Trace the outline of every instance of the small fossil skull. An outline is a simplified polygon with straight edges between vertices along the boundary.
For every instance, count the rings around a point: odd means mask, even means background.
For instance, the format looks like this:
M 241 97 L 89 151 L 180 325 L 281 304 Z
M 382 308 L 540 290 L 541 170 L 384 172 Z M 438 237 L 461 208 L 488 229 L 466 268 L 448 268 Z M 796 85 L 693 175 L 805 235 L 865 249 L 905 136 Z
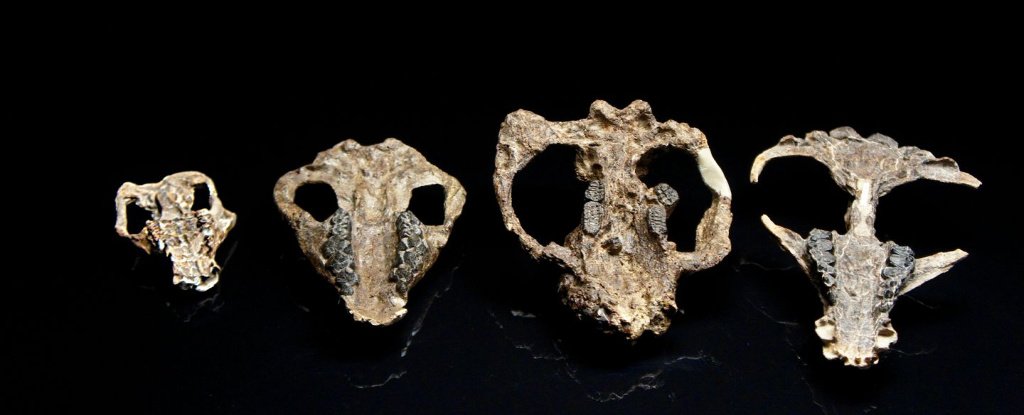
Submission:
M 466 192 L 457 180 L 430 163 L 417 151 L 392 137 L 376 145 L 362 146 L 353 140 L 348 140 L 318 154 L 313 163 L 285 174 L 277 182 L 274 193 L 277 206 L 295 231 L 301 248 L 316 270 L 334 286 L 355 319 L 377 325 L 389 325 L 405 315 L 408 292 L 434 263 L 465 203 Z M 408 209 L 413 189 L 436 184 L 442 186 L 446 191 L 443 223 L 435 226 L 425 225 Z M 307 183 L 324 183 L 332 188 L 336 196 L 338 208 L 333 215 L 321 222 L 295 203 L 296 190 Z
M 570 272 L 564 275 L 560 287 L 566 303 L 581 316 L 587 316 L 610 332 L 618 332 L 634 340 L 648 330 L 657 335 L 666 331 L 677 308 L 675 301 L 676 282 L 681 271 L 694 272 L 716 265 L 730 251 L 731 192 L 723 173 L 713 158 L 704 135 L 698 130 L 674 121 L 657 122 L 647 102 L 636 101 L 620 111 L 602 100 L 591 104 L 589 118 L 567 122 L 550 122 L 531 112 L 520 110 L 508 115 L 500 131 L 494 180 L 497 197 L 507 229 L 518 235 L 523 246 L 533 257 L 550 259 Z M 547 147 L 556 143 L 577 148 L 576 171 L 578 178 L 589 183 L 581 223 L 566 238 L 564 245 L 553 242 L 544 247 L 523 229 L 513 210 L 511 190 L 515 174 Z M 675 243 L 667 239 L 666 221 L 679 199 L 679 194 L 665 183 L 649 188 L 640 180 L 645 168 L 638 165 L 649 151 L 671 146 L 687 152 L 696 159 L 704 181 L 714 198 L 696 230 L 696 251 L 678 252 Z
M 115 230 L 120 236 L 128 238 L 136 245 L 148 253 L 154 248 L 170 257 L 173 263 L 173 283 L 183 288 L 203 292 L 217 285 L 220 269 L 215 260 L 216 251 L 236 222 L 236 215 L 223 207 L 213 181 L 201 172 L 180 172 L 168 176 L 158 183 L 139 185 L 129 182 L 123 184 L 119 189 L 115 200 L 117 216 Z M 130 202 L 150 212 L 152 217 L 139 232 L 132 234 L 127 228 L 127 207 Z M 209 197 L 209 208 L 194 210 L 195 191 L 198 186 L 207 186 Z
M 764 214 L 761 220 L 785 249 L 790 252 L 819 289 L 825 309 L 824 316 L 816 321 L 816 333 L 824 341 L 823 354 L 829 359 L 841 358 L 847 366 L 867 367 L 878 361 L 878 351 L 886 350 L 898 339 L 888 316 L 897 297 L 949 270 L 957 262 L 968 255 L 960 249 L 917 259 L 910 247 L 879 241 L 875 235 L 874 223 L 879 198 L 898 186 L 921 178 L 978 187 L 982 182 L 961 170 L 951 158 L 936 158 L 929 152 L 913 147 L 901 147 L 891 138 L 878 134 L 865 138 L 847 126 L 830 132 L 814 131 L 802 139 L 787 135 L 778 144 L 757 156 L 751 170 L 751 180 L 755 184 L 765 164 L 775 158 L 789 156 L 811 157 L 828 167 L 835 182 L 855 197 L 845 217 L 848 229 L 846 233 L 813 229 L 807 238 L 774 223 Z

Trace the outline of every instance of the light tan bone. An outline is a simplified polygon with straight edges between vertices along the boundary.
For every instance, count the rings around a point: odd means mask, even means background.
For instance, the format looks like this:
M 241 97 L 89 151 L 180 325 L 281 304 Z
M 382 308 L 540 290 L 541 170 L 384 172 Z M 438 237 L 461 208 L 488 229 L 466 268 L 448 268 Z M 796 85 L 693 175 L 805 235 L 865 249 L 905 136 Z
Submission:
M 915 260 L 913 251 L 890 241 L 883 243 L 876 238 L 874 226 L 878 199 L 899 185 L 920 179 L 926 179 L 978 187 L 982 182 L 961 170 L 951 158 L 936 158 L 929 152 L 913 147 L 900 147 L 892 138 L 879 134 L 864 138 L 847 126 L 830 132 L 814 131 L 801 138 L 786 136 L 775 146 L 758 155 L 753 164 L 750 179 L 755 184 L 765 164 L 774 158 L 790 156 L 812 157 L 828 167 L 835 182 L 855 197 L 846 214 L 847 233 L 842 234 L 814 229 L 807 238 L 776 224 L 764 214 L 761 221 L 812 279 L 821 294 L 825 309 L 824 316 L 816 322 L 816 332 L 824 342 L 823 353 L 829 359 L 841 358 L 846 365 L 866 367 L 878 361 L 878 352 L 886 349 L 898 339 L 889 319 L 889 313 L 897 296 L 905 293 L 950 269 L 954 264 L 968 255 L 960 250 L 939 253 Z
M 657 122 L 647 102 L 637 101 L 620 110 L 603 101 L 594 101 L 587 119 L 567 122 L 551 122 L 531 112 L 520 110 L 508 115 L 500 129 L 494 184 L 506 227 L 517 235 L 525 249 L 534 257 L 551 260 L 567 270 L 560 287 L 567 304 L 580 315 L 597 321 L 607 331 L 621 333 L 631 340 L 640 337 L 645 331 L 660 334 L 666 331 L 676 310 L 675 293 L 679 272 L 694 272 L 716 265 L 730 251 L 731 192 L 722 171 L 713 159 L 705 137 L 699 130 L 674 121 Z M 591 183 L 585 195 L 588 199 L 581 224 L 567 236 L 564 245 L 553 242 L 543 246 L 523 229 L 513 209 L 511 192 L 514 175 L 547 147 L 557 143 L 577 148 L 576 171 L 578 178 Z M 684 150 L 697 160 L 700 173 L 713 198 L 696 231 L 696 251 L 680 253 L 665 234 L 665 221 L 679 197 L 676 191 L 664 184 L 649 188 L 639 178 L 637 165 L 649 151 L 668 147 Z
M 219 280 L 220 268 L 215 259 L 216 251 L 236 222 L 236 215 L 223 207 L 213 181 L 203 173 L 191 171 L 172 174 L 157 183 L 139 185 L 129 182 L 123 184 L 119 189 L 115 200 L 117 216 L 115 227 L 117 234 L 128 239 L 149 254 L 154 248 L 170 257 L 173 264 L 173 284 L 203 292 L 215 286 Z M 132 203 L 150 212 L 151 217 L 138 233 L 131 233 L 127 228 L 127 206 Z M 210 196 L 209 209 L 193 210 L 194 196 L 194 186 L 206 185 Z
M 445 244 L 465 202 L 466 192 L 457 180 L 430 163 L 416 150 L 393 138 L 375 145 L 362 146 L 353 140 L 348 140 L 318 154 L 313 163 L 285 174 L 277 182 L 274 195 L 278 207 L 295 231 L 300 247 L 316 270 L 336 288 L 355 320 L 368 322 L 374 325 L 389 325 L 407 313 L 408 292 L 432 265 Z M 413 189 L 434 184 L 441 185 L 446 192 L 444 221 L 441 225 L 431 226 L 422 224 L 408 209 Z M 321 222 L 294 203 L 295 193 L 298 188 L 307 183 L 325 183 L 334 190 L 339 208 L 330 218 Z

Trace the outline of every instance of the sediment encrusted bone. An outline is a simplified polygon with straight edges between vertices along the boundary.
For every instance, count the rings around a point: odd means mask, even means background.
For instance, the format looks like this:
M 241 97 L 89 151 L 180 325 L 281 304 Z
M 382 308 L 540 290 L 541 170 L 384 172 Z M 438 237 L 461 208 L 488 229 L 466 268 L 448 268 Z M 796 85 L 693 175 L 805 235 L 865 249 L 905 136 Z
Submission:
M 523 246 L 533 257 L 551 260 L 570 272 L 563 277 L 560 288 L 568 305 L 580 315 L 598 322 L 608 331 L 621 333 L 632 340 L 648 331 L 659 335 L 666 330 L 676 309 L 675 297 L 676 283 L 680 272 L 694 272 L 716 265 L 730 251 L 731 192 L 723 174 L 713 158 L 704 135 L 698 130 L 674 121 L 657 122 L 647 102 L 638 101 L 618 110 L 602 100 L 592 103 L 588 119 L 567 122 L 551 122 L 524 109 L 509 114 L 502 125 L 497 150 L 494 184 L 506 227 L 518 235 Z M 523 229 L 513 209 L 511 192 L 514 175 L 547 147 L 556 143 L 577 148 L 576 172 L 579 179 L 590 183 L 584 195 L 587 199 L 579 226 L 567 236 L 564 245 L 553 242 L 544 247 Z M 712 203 L 703 216 L 696 233 L 696 251 L 678 252 L 675 243 L 667 239 L 665 222 L 681 195 L 664 183 L 649 189 L 640 179 L 644 168 L 637 166 L 649 151 L 670 146 L 685 151 L 696 159 L 703 179 L 712 194 Z
M 139 185 L 129 182 L 124 183 L 119 189 L 115 200 L 117 217 L 114 230 L 121 236 L 127 238 L 149 254 L 155 248 L 171 258 L 173 265 L 173 283 L 183 288 L 203 292 L 215 286 L 219 280 L 220 268 L 215 259 L 216 251 L 236 222 L 236 215 L 223 207 L 213 181 L 203 173 L 191 171 L 168 175 L 161 182 Z M 136 233 L 131 233 L 127 228 L 127 208 L 128 204 L 134 204 L 150 212 L 151 216 L 144 227 Z M 195 186 L 207 186 L 209 195 L 209 208 L 194 210 Z
M 876 238 L 874 226 L 878 199 L 899 185 L 920 179 L 926 179 L 978 187 L 982 182 L 961 170 L 951 158 L 936 158 L 929 152 L 913 147 L 900 147 L 892 138 L 879 134 L 864 138 L 851 128 L 841 127 L 830 132 L 814 131 L 801 138 L 786 136 L 775 146 L 758 155 L 753 164 L 750 178 L 755 184 L 766 162 L 775 158 L 789 156 L 811 157 L 828 167 L 835 182 L 854 197 L 846 215 L 847 233 L 814 229 L 807 238 L 776 224 L 766 215 L 762 215 L 762 222 L 812 279 L 821 294 L 825 310 L 824 316 L 816 322 L 816 332 L 824 342 L 823 354 L 830 359 L 840 358 L 848 365 L 865 367 L 877 362 L 879 351 L 885 350 L 898 339 L 888 316 L 896 298 L 946 271 L 968 254 L 958 249 L 916 259 L 912 249 L 890 242 L 881 242 Z
M 355 319 L 377 325 L 388 325 L 405 315 L 409 291 L 433 264 L 448 239 L 455 220 L 460 214 L 465 201 L 466 192 L 457 180 L 430 163 L 416 150 L 395 139 L 388 139 L 376 145 L 363 146 L 350 139 L 318 154 L 313 163 L 285 174 L 277 182 L 274 193 L 278 207 L 295 231 L 300 247 L 316 270 L 334 286 Z M 408 208 L 413 189 L 436 184 L 443 187 L 446 192 L 443 223 L 439 225 L 424 225 Z M 336 196 L 338 208 L 332 216 L 321 222 L 294 203 L 297 188 L 310 183 L 324 183 L 332 188 Z

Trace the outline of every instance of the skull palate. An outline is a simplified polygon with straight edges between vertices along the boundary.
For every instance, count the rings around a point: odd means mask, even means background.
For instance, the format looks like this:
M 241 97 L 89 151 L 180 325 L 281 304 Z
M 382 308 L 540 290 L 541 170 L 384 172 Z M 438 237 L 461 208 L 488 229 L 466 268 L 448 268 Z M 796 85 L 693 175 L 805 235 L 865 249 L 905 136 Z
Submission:
M 846 365 L 866 367 L 878 362 L 878 351 L 887 350 L 897 337 L 888 317 L 896 298 L 945 271 L 968 254 L 959 250 L 917 259 L 909 247 L 879 241 L 875 236 L 874 223 L 878 199 L 896 186 L 920 179 L 927 179 L 978 187 L 981 183 L 976 178 L 960 171 L 953 159 L 936 158 L 930 153 L 914 147 L 901 147 L 891 138 L 878 134 L 864 138 L 848 126 L 830 132 L 814 131 L 802 139 L 791 136 L 784 137 L 778 145 L 762 153 L 754 160 L 750 179 L 755 184 L 765 164 L 773 158 L 788 156 L 810 156 L 828 167 L 835 182 L 855 197 L 846 215 L 847 230 L 845 234 L 814 229 L 807 238 L 774 223 L 766 216 L 762 216 L 763 223 L 792 255 L 807 274 L 814 276 L 825 307 L 825 315 L 816 322 L 816 332 L 823 341 L 823 354 L 830 359 L 842 359 Z
M 730 251 L 728 232 L 731 221 L 731 192 L 700 131 L 674 121 L 658 123 L 646 102 L 636 101 L 620 111 L 603 101 L 595 101 L 587 119 L 568 122 L 550 122 L 535 114 L 522 110 L 509 114 L 502 126 L 497 151 L 494 184 L 506 227 L 518 235 L 523 245 L 533 257 L 550 259 L 570 272 L 562 280 L 561 287 L 566 303 L 579 314 L 599 323 L 606 329 L 634 339 L 649 331 L 659 335 L 666 330 L 676 309 L 675 299 L 676 281 L 681 271 L 693 272 L 715 265 Z M 514 176 L 535 156 L 552 145 L 568 145 L 577 149 L 576 176 L 589 182 L 584 195 L 586 199 L 580 224 L 565 239 L 564 246 L 554 242 L 544 246 L 525 231 L 513 210 L 511 193 Z M 705 183 L 712 191 L 713 199 L 698 227 L 695 252 L 679 252 L 666 235 L 666 221 L 679 197 L 675 190 L 663 184 L 648 189 L 637 175 L 637 164 L 650 150 L 669 146 L 685 151 L 697 160 Z

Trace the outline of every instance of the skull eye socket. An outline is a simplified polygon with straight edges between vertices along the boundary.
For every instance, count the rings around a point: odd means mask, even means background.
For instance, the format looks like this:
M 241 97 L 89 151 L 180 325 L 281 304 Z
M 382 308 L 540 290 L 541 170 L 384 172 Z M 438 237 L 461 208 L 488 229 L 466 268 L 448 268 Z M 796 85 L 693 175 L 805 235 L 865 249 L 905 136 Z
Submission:
M 147 221 L 153 219 L 153 213 L 139 206 L 136 202 L 136 200 L 128 200 L 126 203 L 126 212 L 125 212 L 128 231 L 134 234 L 140 233 L 146 225 Z
M 984 214 L 967 201 L 974 199 L 976 190 L 966 186 L 924 180 L 920 180 L 898 186 L 879 200 L 875 228 L 879 239 L 895 241 L 900 244 L 913 247 L 920 258 L 933 253 L 955 249 L 954 241 L 971 240 L 976 234 L 977 222 L 963 219 L 980 217 Z
M 648 188 L 654 189 L 661 184 L 666 184 L 678 193 L 679 199 L 673 206 L 665 206 L 669 214 L 666 220 L 668 240 L 675 242 L 679 251 L 694 251 L 696 243 L 696 229 L 706 210 L 711 204 L 711 194 L 702 181 L 696 162 L 688 152 L 672 147 L 659 147 L 650 150 L 641 157 L 636 166 L 636 174 Z
M 310 182 L 302 185 L 295 191 L 294 203 L 312 216 L 317 221 L 322 222 L 335 213 L 339 208 L 336 195 L 332 187 L 326 183 L 318 182 Z
M 211 210 L 211 195 L 209 187 L 206 183 L 204 183 L 193 186 L 193 197 L 192 210 L 197 211 L 203 209 Z
M 853 198 L 833 181 L 828 167 L 809 157 L 785 157 L 772 160 L 762 173 L 758 181 L 758 185 L 751 188 L 755 199 L 750 202 L 750 206 L 764 206 L 763 211 L 776 222 L 802 235 L 807 235 L 812 229 L 833 230 L 846 230 L 844 219 L 848 207 Z
M 412 194 L 407 210 L 413 213 L 422 224 L 427 225 L 440 225 L 444 223 L 445 206 L 444 206 L 446 193 L 444 187 L 438 184 L 423 186 L 413 189 Z
M 512 201 L 513 209 L 525 231 L 533 237 L 543 246 L 551 242 L 562 243 L 567 235 L 581 223 L 585 194 L 588 184 L 577 178 L 575 167 L 577 156 L 577 148 L 565 145 L 551 145 L 535 157 L 521 170 L 514 176 L 512 188 Z

